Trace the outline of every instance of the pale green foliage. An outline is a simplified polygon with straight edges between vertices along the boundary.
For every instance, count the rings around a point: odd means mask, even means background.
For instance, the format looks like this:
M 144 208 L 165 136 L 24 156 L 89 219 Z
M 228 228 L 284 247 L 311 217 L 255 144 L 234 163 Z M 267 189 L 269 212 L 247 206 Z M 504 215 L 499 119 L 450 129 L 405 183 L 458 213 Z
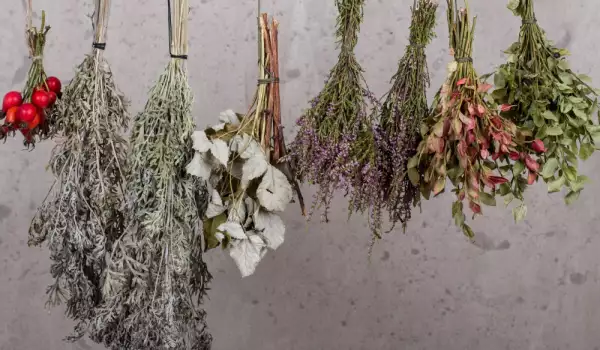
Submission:
M 74 333 L 75 338 L 83 335 L 100 299 L 101 276 L 105 266 L 105 257 L 115 239 L 123 232 L 122 208 L 124 203 L 122 189 L 123 173 L 126 154 L 126 144 L 122 136 L 128 122 L 127 105 L 122 95 L 117 89 L 107 63 L 99 52 L 87 56 L 78 68 L 75 76 L 64 92 L 63 103 L 59 105 L 60 126 L 58 143 L 53 152 L 49 165 L 56 179 L 51 189 L 32 222 L 29 232 L 29 245 L 48 244 L 52 260 L 51 273 L 54 281 L 48 290 L 51 305 L 65 300 L 67 315 L 78 322 Z
M 201 306 L 210 276 L 202 259 L 200 219 L 206 209 L 208 198 L 204 181 L 187 175 L 185 169 L 193 155 L 191 136 L 195 126 L 191 115 L 192 97 L 183 60 L 172 59 L 150 92 L 148 101 L 143 111 L 135 118 L 131 137 L 127 181 L 127 232 L 115 243 L 103 287 L 104 302 L 97 312 L 92 329 L 92 338 L 112 349 L 140 350 L 145 349 L 209 349 L 212 338 L 205 328 L 205 312 Z

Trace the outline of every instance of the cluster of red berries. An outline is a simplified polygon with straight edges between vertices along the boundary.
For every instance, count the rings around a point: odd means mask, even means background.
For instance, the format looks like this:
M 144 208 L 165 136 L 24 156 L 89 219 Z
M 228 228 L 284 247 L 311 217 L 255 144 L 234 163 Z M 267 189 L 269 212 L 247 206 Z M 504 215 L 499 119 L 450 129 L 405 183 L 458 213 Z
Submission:
M 46 129 L 46 110 L 54 105 L 57 99 L 60 98 L 62 86 L 61 81 L 55 77 L 48 77 L 42 85 L 35 88 L 31 96 L 31 102 L 25 102 L 21 93 L 17 91 L 10 91 L 4 96 L 2 104 L 2 111 L 0 114 L 0 119 L 4 119 L 3 123 L 0 127 L 0 138 L 5 138 L 8 134 L 13 133 L 19 129 L 24 136 L 26 145 L 33 142 L 33 136 L 37 131 Z

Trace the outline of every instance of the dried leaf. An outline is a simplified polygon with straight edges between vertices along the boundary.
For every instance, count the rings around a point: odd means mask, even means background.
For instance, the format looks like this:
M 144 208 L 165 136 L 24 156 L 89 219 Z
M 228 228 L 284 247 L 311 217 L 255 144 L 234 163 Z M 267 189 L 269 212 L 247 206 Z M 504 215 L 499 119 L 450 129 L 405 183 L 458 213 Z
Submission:
M 235 126 L 239 125 L 239 119 L 235 112 L 233 110 L 229 109 L 228 110 L 221 112 L 219 116 L 219 120 L 224 123 L 229 124 Z
M 292 199 L 293 194 L 291 186 L 286 177 L 283 173 L 273 166 L 269 166 L 258 187 L 256 195 L 260 205 L 270 211 L 284 211 L 286 206 Z
M 191 175 L 198 177 L 205 180 L 209 180 L 212 170 L 212 165 L 206 159 L 206 155 L 196 152 L 190 162 L 186 167 L 186 172 Z
M 226 222 L 218 226 L 217 230 L 227 234 L 234 239 L 243 240 L 247 239 L 248 237 L 245 232 L 243 228 L 239 222 L 229 221 Z
M 227 165 L 229 158 L 229 148 L 226 142 L 220 139 L 215 139 L 212 143 L 210 149 L 210 151 L 215 158 L 224 166 L 228 166 Z
M 235 262 L 242 276 L 245 277 L 252 275 L 261 259 L 263 258 L 266 253 L 266 246 L 261 237 L 255 234 L 250 234 L 247 239 L 233 243 L 230 248 L 229 253 L 231 257 Z
M 258 210 L 254 215 L 254 220 L 256 229 L 265 239 L 267 246 L 272 249 L 277 249 L 284 241 L 285 226 L 281 218 L 277 215 L 264 210 Z
M 203 153 L 208 151 L 211 147 L 212 143 L 208 138 L 205 132 L 203 131 L 195 131 L 192 136 L 193 142 L 193 149 L 194 149 L 199 152 Z
M 263 175 L 268 170 L 269 164 L 267 160 L 265 155 L 261 152 L 253 156 L 245 161 L 243 165 L 242 172 L 242 186 L 245 188 L 250 181 Z
M 223 213 L 226 209 L 226 208 L 223 204 L 219 194 L 217 190 L 213 190 L 211 197 L 211 202 L 209 202 L 206 212 L 205 217 L 209 219 L 219 215 Z

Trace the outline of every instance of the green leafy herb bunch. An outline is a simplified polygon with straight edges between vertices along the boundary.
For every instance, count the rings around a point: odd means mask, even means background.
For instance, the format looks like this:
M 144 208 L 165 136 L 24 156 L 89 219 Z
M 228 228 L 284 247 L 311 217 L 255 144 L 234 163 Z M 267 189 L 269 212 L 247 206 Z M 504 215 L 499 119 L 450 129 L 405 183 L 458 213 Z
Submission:
M 534 11 L 533 0 L 510 0 L 508 6 L 516 16 L 521 16 L 522 22 L 518 41 L 514 43 L 505 51 L 509 59 L 496 70 L 494 79 L 496 88 L 492 95 L 497 102 L 505 106 L 501 115 L 514 121 L 518 127 L 532 131 L 526 140 L 525 147 L 521 152 L 521 158 L 539 157 L 539 163 L 543 164 L 538 174 L 547 183 L 549 192 L 557 192 L 565 188 L 567 192 L 565 199 L 566 203 L 570 203 L 577 199 L 588 179 L 577 170 L 579 159 L 585 160 L 592 155 L 600 138 L 600 128 L 594 115 L 597 109 L 597 91 L 590 86 L 590 78 L 572 71 L 566 58 L 569 53 L 566 49 L 555 47 L 538 24 Z M 523 200 L 521 191 L 512 189 L 518 199 Z M 537 177 L 530 177 L 530 183 L 535 181 Z

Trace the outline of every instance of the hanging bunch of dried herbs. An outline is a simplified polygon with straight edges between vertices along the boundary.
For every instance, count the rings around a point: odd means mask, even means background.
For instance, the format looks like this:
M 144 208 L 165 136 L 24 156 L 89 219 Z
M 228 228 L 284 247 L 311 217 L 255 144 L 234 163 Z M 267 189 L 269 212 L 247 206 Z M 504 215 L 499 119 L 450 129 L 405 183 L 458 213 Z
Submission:
M 295 190 L 304 214 L 303 199 L 293 174 L 294 168 L 285 160 L 286 150 L 282 132 L 278 74 L 278 22 L 273 20 L 269 24 L 267 14 L 262 14 L 259 18 L 259 83 L 253 103 L 246 115 L 239 115 L 230 110 L 221 113 L 220 123 L 203 131 L 195 131 L 193 138 L 194 157 L 187 167 L 188 173 L 208 182 L 211 196 L 204 218 L 204 235 L 206 248 L 211 249 L 221 245 L 235 261 L 243 277 L 251 275 L 268 249 L 276 249 L 283 243 L 285 226 L 278 213 L 284 211 Z
M 429 85 L 429 76 L 426 59 L 425 48 L 435 35 L 434 30 L 436 22 L 435 15 L 438 4 L 430 0 L 417 0 L 412 10 L 412 16 L 410 28 L 409 43 L 404 54 L 399 63 L 398 69 L 392 80 L 393 85 L 385 97 L 380 116 L 380 124 L 383 134 L 382 150 L 385 156 L 385 175 L 387 179 L 385 195 L 385 202 L 393 225 L 399 222 L 405 227 L 407 222 L 411 217 L 411 209 L 417 202 L 419 198 L 419 190 L 407 176 L 407 170 L 408 160 L 415 155 L 420 139 L 420 128 L 429 111 L 426 95 L 426 90 Z
M 570 53 L 565 49 L 557 48 L 547 39 L 545 34 L 538 24 L 534 13 L 533 0 L 510 0 L 508 7 L 517 15 L 523 19 L 518 42 L 513 43 L 506 52 L 509 60 L 495 71 L 495 89 L 492 95 L 498 102 L 505 105 L 502 115 L 514 121 L 518 126 L 532 131 L 522 152 L 520 158 L 535 175 L 530 175 L 530 183 L 535 182 L 538 173 L 547 184 L 549 192 L 557 192 L 564 188 L 568 191 L 565 198 L 566 203 L 570 203 L 577 199 L 588 178 L 579 174 L 577 168 L 579 159 L 585 160 L 592 155 L 600 138 L 600 129 L 593 115 L 597 108 L 597 91 L 590 86 L 591 79 L 584 75 L 578 75 L 571 70 L 565 57 Z M 523 201 L 522 192 L 513 185 L 512 189 L 518 199 Z M 543 165 L 538 171 L 539 165 L 530 166 L 532 159 L 538 158 Z
M 195 127 L 191 114 L 193 95 L 188 82 L 185 60 L 187 56 L 187 34 L 189 5 L 187 0 L 171 0 L 168 4 L 171 60 L 151 91 L 144 110 L 135 117 L 130 142 L 127 181 L 127 231 L 114 243 L 103 283 L 103 303 L 97 308 L 90 336 L 110 349 L 148 350 L 169 349 L 210 349 L 212 338 L 206 329 L 205 312 L 201 306 L 211 277 L 203 260 L 202 242 L 199 224 L 208 204 L 208 197 L 204 181 L 187 175 L 185 169 L 193 155 L 191 137 Z
M 10 135 L 14 136 L 18 129 L 24 137 L 24 145 L 29 148 L 35 146 L 36 139 L 41 140 L 51 136 L 51 128 L 54 121 L 57 108 L 57 101 L 61 96 L 61 81 L 55 77 L 47 77 L 43 65 L 43 55 L 47 34 L 50 29 L 46 24 L 45 12 L 42 11 L 40 28 L 34 27 L 32 21 L 33 13 L 32 0 L 27 0 L 26 5 L 27 12 L 26 17 L 26 40 L 32 62 L 27 75 L 25 87 L 22 93 L 17 91 L 10 91 L 4 96 L 0 115 L 0 119 L 4 119 L 0 129 L 0 140 L 4 140 Z
M 106 255 L 110 252 L 112 243 L 124 231 L 122 209 L 124 203 L 122 187 L 124 166 L 126 154 L 126 143 L 122 136 L 128 121 L 126 110 L 127 105 L 121 93 L 117 90 L 110 69 L 102 51 L 108 18 L 110 0 L 96 0 L 96 10 L 93 22 L 95 33 L 95 47 L 78 68 L 75 76 L 65 90 L 63 102 L 59 107 L 61 137 L 53 151 L 49 166 L 56 178 L 54 183 L 32 222 L 29 231 L 29 245 L 48 244 L 52 263 L 50 270 L 54 280 L 47 290 L 50 305 L 66 302 L 66 314 L 77 322 L 73 339 L 84 335 L 95 308 L 101 300 L 101 277 L 105 267 Z
M 375 129 L 373 121 L 375 113 L 368 113 L 368 102 L 378 103 L 367 89 L 360 66 L 354 52 L 363 15 L 364 0 L 335 0 L 339 13 L 337 23 L 336 37 L 340 50 L 337 63 L 331 71 L 323 89 L 317 97 L 311 101 L 311 106 L 297 122 L 299 130 L 291 148 L 291 155 L 297 167 L 299 179 L 319 186 L 311 212 L 317 209 L 323 209 L 323 218 L 327 221 L 327 213 L 334 193 L 337 189 L 350 196 L 349 211 L 354 212 L 370 211 L 370 223 L 374 233 L 378 232 L 381 225 L 381 211 L 383 204 L 381 197 L 382 163 L 377 144 L 381 137 L 380 131 Z
M 431 114 L 424 123 L 422 138 L 416 154 L 409 162 L 408 174 L 415 185 L 419 185 L 423 196 L 428 199 L 431 193 L 436 195 L 444 191 L 447 177 L 453 184 L 457 198 L 452 207 L 452 212 L 455 222 L 469 238 L 474 236 L 473 231 L 465 222 L 465 216 L 463 212 L 463 202 L 465 198 L 474 216 L 482 212 L 481 204 L 495 206 L 496 187 L 510 181 L 504 176 L 511 172 L 515 173 L 515 167 L 510 158 L 524 138 L 513 122 L 504 118 L 498 114 L 497 108 L 487 97 L 486 93 L 492 86 L 481 82 L 474 69 L 471 56 L 475 22 L 471 23 L 468 8 L 456 9 L 454 0 L 448 0 L 448 20 L 451 52 L 455 60 L 448 65 L 448 76 L 434 102 Z

